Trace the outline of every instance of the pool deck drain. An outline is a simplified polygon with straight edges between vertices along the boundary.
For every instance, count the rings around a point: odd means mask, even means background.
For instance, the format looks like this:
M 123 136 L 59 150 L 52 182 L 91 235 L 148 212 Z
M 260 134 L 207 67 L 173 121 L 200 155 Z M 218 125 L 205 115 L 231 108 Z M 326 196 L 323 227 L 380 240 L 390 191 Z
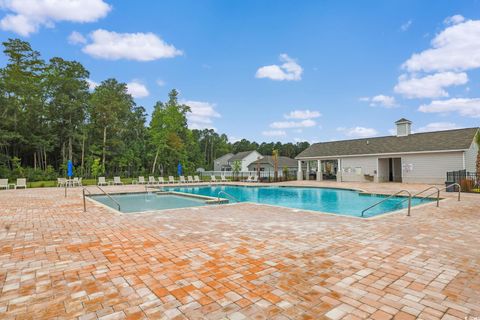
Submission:
M 434 206 L 413 207 L 411 218 L 399 213 L 372 220 L 363 220 L 263 205 L 241 204 L 180 209 L 134 215 L 118 214 L 90 202 L 84 214 L 80 189 L 70 189 L 66 199 L 61 189 L 28 189 L 0 191 L 0 319 L 7 319 L 125 319 L 323 319 L 462 319 L 480 316 L 480 248 L 478 240 L 478 230 L 480 195 L 462 194 L 462 202 L 455 201 L 455 195 L 443 193 L 444 200 L 438 209 Z M 419 192 L 425 185 L 330 183 L 304 182 L 289 185 L 358 188 L 371 192 L 389 193 L 404 188 Z M 106 187 L 107 192 L 142 191 L 140 186 Z

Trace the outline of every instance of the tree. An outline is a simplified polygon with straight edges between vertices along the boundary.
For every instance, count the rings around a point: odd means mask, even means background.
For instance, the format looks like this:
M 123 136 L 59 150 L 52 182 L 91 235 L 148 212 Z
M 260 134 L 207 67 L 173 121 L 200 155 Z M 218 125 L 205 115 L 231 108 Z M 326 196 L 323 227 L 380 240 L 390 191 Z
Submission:
M 234 176 L 238 178 L 238 174 L 241 170 L 241 161 L 237 160 L 235 160 L 232 164 L 232 169 Z
M 477 133 L 475 137 L 475 143 L 476 143 L 478 148 L 476 162 L 476 168 L 477 176 L 479 176 L 480 178 L 480 131 L 477 131 Z
M 279 151 L 276 149 L 274 149 L 272 153 L 272 156 L 274 164 L 274 181 L 277 182 L 278 180 L 278 161 Z

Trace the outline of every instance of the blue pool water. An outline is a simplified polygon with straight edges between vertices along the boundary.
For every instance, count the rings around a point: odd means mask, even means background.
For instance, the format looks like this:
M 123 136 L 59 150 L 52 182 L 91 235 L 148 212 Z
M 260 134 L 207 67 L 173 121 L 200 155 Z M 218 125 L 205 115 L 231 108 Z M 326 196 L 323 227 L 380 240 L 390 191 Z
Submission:
M 132 193 L 128 194 L 115 194 L 111 195 L 120 205 L 120 212 L 137 212 L 155 210 L 159 210 L 181 208 L 201 206 L 206 205 L 205 200 L 182 196 L 172 195 L 161 195 L 154 193 Z M 107 196 L 103 195 L 95 195 L 90 197 L 97 201 L 117 210 L 118 210 L 118 206 Z
M 240 202 L 250 202 L 281 206 L 290 208 L 311 210 L 351 216 L 361 216 L 362 210 L 385 198 L 385 196 L 364 194 L 351 190 L 323 188 L 287 187 L 256 187 L 234 186 L 219 185 L 215 186 L 201 186 L 165 187 L 164 190 L 181 192 L 214 197 L 218 197 L 220 192 L 223 191 L 234 197 Z M 366 212 L 364 216 L 369 217 L 408 207 L 408 200 L 399 205 L 400 202 L 407 198 L 401 197 L 396 197 L 390 199 Z M 412 198 L 412 206 L 431 201 L 427 199 Z M 228 199 L 232 202 L 236 201 L 221 193 L 220 197 Z

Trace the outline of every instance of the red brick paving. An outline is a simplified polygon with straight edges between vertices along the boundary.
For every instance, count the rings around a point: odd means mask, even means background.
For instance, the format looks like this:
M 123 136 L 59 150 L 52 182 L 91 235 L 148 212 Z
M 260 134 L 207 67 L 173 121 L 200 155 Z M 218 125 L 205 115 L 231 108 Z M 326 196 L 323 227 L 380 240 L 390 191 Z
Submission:
M 412 209 L 412 217 L 407 217 L 402 213 L 366 220 L 250 204 L 205 207 L 139 214 L 118 214 L 101 206 L 88 202 L 88 212 L 83 212 L 80 189 L 69 190 L 67 199 L 59 188 L 0 191 L 0 319 L 144 319 L 416 319 L 463 319 L 480 315 L 480 244 L 479 239 L 480 195 L 464 195 L 460 204 L 452 198 L 442 201 L 440 209 L 430 205 Z M 359 187 L 371 191 L 389 192 L 405 187 L 418 191 L 423 185 L 320 183 L 325 186 Z M 138 190 L 142 187 L 107 187 L 111 190 Z M 296 182 L 300 185 L 320 185 L 315 182 Z

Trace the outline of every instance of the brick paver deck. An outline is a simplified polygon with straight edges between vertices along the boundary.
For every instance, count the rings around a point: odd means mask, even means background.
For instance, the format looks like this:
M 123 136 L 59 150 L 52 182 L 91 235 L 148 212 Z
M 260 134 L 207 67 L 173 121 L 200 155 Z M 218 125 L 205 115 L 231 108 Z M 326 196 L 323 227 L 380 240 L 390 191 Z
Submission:
M 442 202 L 440 208 L 430 205 L 412 209 L 412 217 L 406 217 L 404 213 L 366 220 L 250 204 L 215 206 L 140 214 L 119 214 L 89 202 L 87 212 L 83 212 L 80 189 L 70 190 L 67 198 L 63 198 L 63 190 L 52 188 L 0 191 L 0 319 L 142 319 L 363 319 L 472 319 L 480 313 L 480 195 L 464 195 L 460 203 L 450 196 Z M 329 185 L 361 188 L 370 191 L 390 192 L 404 187 L 413 190 L 422 189 L 419 185 L 296 182 L 301 185 Z M 141 190 L 142 186 L 107 187 L 111 190 Z

